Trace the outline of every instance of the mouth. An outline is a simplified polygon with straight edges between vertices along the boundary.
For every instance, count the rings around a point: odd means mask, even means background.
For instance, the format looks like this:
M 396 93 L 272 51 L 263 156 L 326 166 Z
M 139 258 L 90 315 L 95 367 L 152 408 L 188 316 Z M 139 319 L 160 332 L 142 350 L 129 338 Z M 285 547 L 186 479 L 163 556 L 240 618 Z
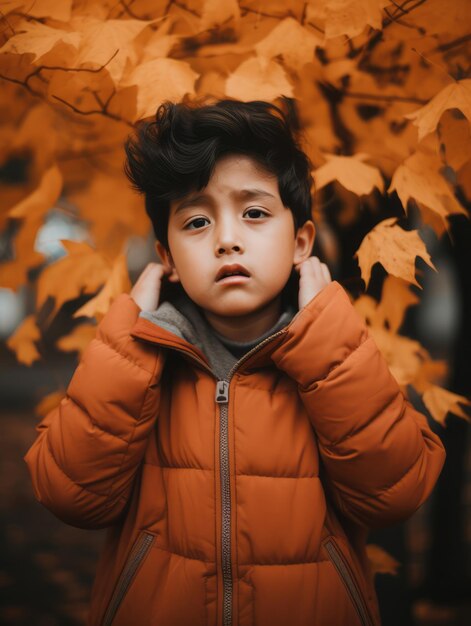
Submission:
M 226 265 L 221 268 L 218 272 L 216 276 L 216 282 L 220 283 L 237 284 L 235 283 L 246 282 L 250 278 L 250 274 L 247 269 L 237 263 L 232 265 Z
M 227 276 L 222 278 L 217 281 L 218 284 L 227 284 L 231 285 L 242 284 L 249 281 L 250 277 L 242 275 L 230 275 L 232 276 Z

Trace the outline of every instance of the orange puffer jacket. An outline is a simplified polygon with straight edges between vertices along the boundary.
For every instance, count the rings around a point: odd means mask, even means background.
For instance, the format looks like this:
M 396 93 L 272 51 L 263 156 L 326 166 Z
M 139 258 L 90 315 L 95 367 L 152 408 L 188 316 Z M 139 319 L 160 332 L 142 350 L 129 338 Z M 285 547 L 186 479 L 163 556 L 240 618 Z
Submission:
M 365 551 L 368 529 L 389 525 L 409 517 L 429 496 L 445 461 L 444 447 L 423 416 L 406 399 L 345 290 L 336 280 L 326 286 L 283 327 L 240 358 L 225 379 L 218 379 L 202 349 L 146 317 L 128 293 L 119 294 L 98 326 L 96 337 L 87 347 L 60 403 L 39 425 L 39 435 L 26 456 L 37 498 L 63 521 L 84 528 L 109 527 L 93 589 L 89 625 L 101 626 L 377 626 L 380 621 L 372 574 Z

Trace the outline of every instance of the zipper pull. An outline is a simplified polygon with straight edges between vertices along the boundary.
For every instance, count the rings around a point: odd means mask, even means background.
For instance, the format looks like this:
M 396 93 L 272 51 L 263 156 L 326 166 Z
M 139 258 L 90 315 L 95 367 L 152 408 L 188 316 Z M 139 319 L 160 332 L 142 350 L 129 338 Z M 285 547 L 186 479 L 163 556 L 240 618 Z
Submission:
M 228 397 L 229 385 L 226 380 L 218 380 L 216 386 L 215 401 L 218 403 L 228 403 Z

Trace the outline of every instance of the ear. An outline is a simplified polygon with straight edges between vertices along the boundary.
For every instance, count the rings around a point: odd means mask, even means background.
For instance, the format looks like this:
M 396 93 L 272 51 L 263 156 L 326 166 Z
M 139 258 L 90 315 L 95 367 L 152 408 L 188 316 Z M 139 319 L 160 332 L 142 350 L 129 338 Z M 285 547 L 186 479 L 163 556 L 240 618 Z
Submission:
M 170 250 L 167 250 L 163 244 L 159 241 L 155 241 L 155 247 L 156 251 L 162 262 L 165 267 L 172 269 L 172 272 L 168 276 L 168 281 L 176 283 L 180 281 L 176 268 L 171 255 Z
M 316 230 L 314 224 L 311 220 L 307 220 L 297 231 L 295 237 L 295 246 L 293 260 L 293 264 L 295 265 L 304 261 L 310 256 L 315 237 Z

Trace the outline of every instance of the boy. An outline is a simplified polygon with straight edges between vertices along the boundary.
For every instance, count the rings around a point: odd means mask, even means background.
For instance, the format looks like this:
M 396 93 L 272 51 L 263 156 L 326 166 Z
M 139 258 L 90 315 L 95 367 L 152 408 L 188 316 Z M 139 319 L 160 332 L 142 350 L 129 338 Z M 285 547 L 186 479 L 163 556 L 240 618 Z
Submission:
M 89 626 L 377 626 L 380 622 L 372 575 L 364 549 L 368 531 L 408 518 L 428 497 L 444 464 L 445 450 L 423 416 L 406 400 L 345 291 L 311 252 L 315 234 L 311 213 L 311 164 L 298 146 L 282 110 L 266 103 L 224 100 L 205 106 L 163 103 L 153 123 L 140 124 L 136 139 L 128 139 L 126 171 L 135 188 L 145 193 L 146 209 L 154 227 L 161 264 L 149 264 L 129 294 L 119 294 L 98 327 L 96 336 L 84 353 L 61 402 L 41 423 L 39 436 L 26 456 L 37 498 L 65 522 L 85 528 L 109 527 L 92 594 Z

